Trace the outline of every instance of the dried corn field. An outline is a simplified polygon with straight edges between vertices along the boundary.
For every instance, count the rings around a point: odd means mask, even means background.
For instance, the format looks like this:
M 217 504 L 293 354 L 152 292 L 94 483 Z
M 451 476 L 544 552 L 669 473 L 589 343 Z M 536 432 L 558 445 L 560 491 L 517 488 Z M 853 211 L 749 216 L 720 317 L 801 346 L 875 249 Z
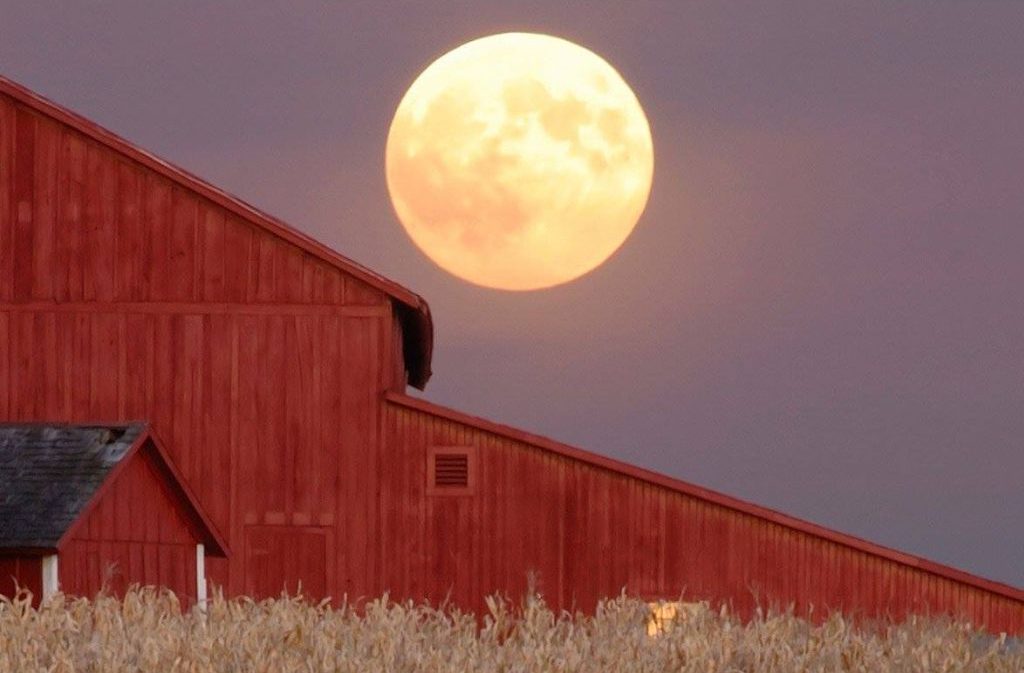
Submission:
M 1024 670 L 1024 651 L 1020 644 L 947 621 L 912 619 L 905 623 L 860 630 L 835 614 L 818 626 L 785 613 L 767 614 L 744 625 L 727 614 L 699 607 L 658 637 L 648 637 L 645 622 L 651 611 L 645 602 L 623 597 L 603 602 L 594 616 L 553 614 L 539 598 L 529 598 L 517 607 L 501 600 L 489 600 L 490 612 L 480 623 L 470 614 L 378 599 L 356 609 L 311 605 L 295 597 L 264 601 L 213 599 L 205 611 L 181 611 L 175 595 L 147 589 L 132 591 L 121 601 L 110 597 L 71 600 L 58 595 L 36 611 L 26 599 L 0 602 L 0 672 L 140 671 L 249 671 L 529 672 L 754 671 L 975 671 L 1019 673 Z

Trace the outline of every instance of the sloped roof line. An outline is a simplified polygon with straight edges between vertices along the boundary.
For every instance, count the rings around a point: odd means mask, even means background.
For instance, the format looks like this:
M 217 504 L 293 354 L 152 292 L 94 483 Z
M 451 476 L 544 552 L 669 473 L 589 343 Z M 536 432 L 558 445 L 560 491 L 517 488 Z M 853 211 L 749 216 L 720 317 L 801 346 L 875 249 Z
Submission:
M 227 542 L 211 518 L 203 508 L 197 496 L 189 486 L 187 481 L 170 458 L 162 442 L 147 423 L 145 437 L 153 448 L 153 454 L 170 476 L 170 485 L 177 493 L 187 507 L 191 508 L 194 521 L 202 532 L 207 533 L 204 541 L 206 554 L 214 556 L 229 557 L 230 551 Z
M 37 112 L 73 129 L 224 208 L 248 222 L 297 247 L 332 266 L 351 275 L 386 294 L 398 305 L 403 334 L 403 350 L 409 375 L 409 384 L 422 390 L 429 378 L 432 352 L 433 328 L 429 306 L 423 298 L 411 290 L 348 258 L 281 220 L 264 212 L 193 174 L 143 149 L 113 132 L 5 77 L 0 74 L 0 92 Z
M 552 439 L 478 417 L 416 397 L 388 390 L 383 394 L 386 401 L 399 406 L 466 425 L 499 437 L 520 442 L 535 448 L 623 476 L 664 488 L 859 551 L 889 560 L 1024 603 L 1024 590 L 1007 584 L 980 577 L 959 569 L 894 549 L 759 505 L 653 471 L 556 441 Z
M 31 548 L 54 549 L 87 510 L 112 475 L 124 464 L 144 430 L 142 424 L 87 424 L 1 423 L 0 428 L 0 545 L 4 548 Z
M 222 537 L 145 421 L 108 423 L 94 422 L 83 423 L 11 422 L 0 423 L 0 485 L 9 497 L 13 492 L 16 499 L 2 502 L 4 519 L 0 524 L 0 548 L 38 553 L 57 550 L 72 538 L 137 454 L 144 451 L 153 458 L 164 482 L 170 489 L 200 540 L 206 545 L 212 556 L 225 556 L 230 552 Z

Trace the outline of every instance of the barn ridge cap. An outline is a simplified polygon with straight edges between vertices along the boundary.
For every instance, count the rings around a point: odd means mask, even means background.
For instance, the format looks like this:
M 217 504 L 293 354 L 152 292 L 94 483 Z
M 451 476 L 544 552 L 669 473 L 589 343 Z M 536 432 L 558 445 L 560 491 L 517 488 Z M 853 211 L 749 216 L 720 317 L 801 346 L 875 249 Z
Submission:
M 288 224 L 180 167 L 157 156 L 75 112 L 52 101 L 0 74 L 0 92 L 39 113 L 71 128 L 228 210 L 243 219 L 381 291 L 391 298 L 403 335 L 403 353 L 409 384 L 422 390 L 430 378 L 433 343 L 433 325 L 429 306 L 422 297 L 404 286 L 354 261 Z
M 888 547 L 754 503 L 666 475 L 532 433 L 463 412 L 416 397 L 393 391 L 385 391 L 384 398 L 387 402 L 416 411 L 450 420 L 504 438 L 524 443 L 532 447 L 623 476 L 651 484 L 853 549 L 1012 599 L 1024 602 L 1024 589 L 978 576 L 960 569 Z

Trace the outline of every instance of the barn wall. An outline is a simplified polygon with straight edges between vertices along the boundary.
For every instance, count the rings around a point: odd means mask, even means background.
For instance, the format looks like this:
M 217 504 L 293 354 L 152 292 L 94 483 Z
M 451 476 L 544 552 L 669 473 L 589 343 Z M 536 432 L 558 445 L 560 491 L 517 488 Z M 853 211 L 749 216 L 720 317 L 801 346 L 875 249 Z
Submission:
M 37 556 L 0 556 L 0 596 L 14 597 L 16 585 L 27 589 L 32 592 L 34 605 L 38 605 L 42 595 L 42 574 L 41 557 Z
M 104 586 L 115 595 L 121 595 L 130 584 L 159 585 L 172 589 L 186 605 L 196 596 L 196 537 L 188 522 L 181 515 L 180 506 L 159 474 L 147 448 L 134 456 L 100 497 L 95 506 L 87 513 L 70 539 L 61 548 L 58 567 L 61 590 L 68 594 L 92 596 Z
M 235 554 L 229 561 L 208 558 L 209 579 L 237 594 L 242 588 L 249 526 L 316 527 L 360 554 L 341 554 L 331 576 L 318 581 L 329 589 L 364 593 L 377 588 L 373 545 L 376 508 L 377 432 L 381 373 L 378 350 L 382 320 L 334 314 L 283 314 L 65 311 L 12 310 L 0 311 L 0 417 L 9 419 L 84 422 L 121 419 L 147 419 Z
M 89 138 L 0 94 L 0 224 L 0 302 L 247 302 L 385 306 L 386 295 L 202 197 Z
M 294 530 L 308 532 L 298 543 L 310 557 L 305 585 L 365 595 L 378 590 L 374 537 L 380 394 L 401 372 L 390 300 L 377 290 L 68 127 L 41 116 L 0 93 L 0 419 L 85 422 L 146 419 L 234 552 L 230 560 L 207 559 L 209 580 L 236 594 L 253 585 L 267 592 L 278 578 L 245 577 L 276 568 Z M 361 553 L 326 553 L 321 538 Z
M 537 570 L 539 586 L 556 605 L 586 607 L 623 587 L 646 596 L 730 597 L 741 610 L 751 608 L 753 587 L 764 600 L 798 595 L 800 608 L 828 606 L 902 613 L 953 606 L 994 627 L 1024 623 L 1019 602 L 636 479 L 632 479 L 430 414 L 380 405 L 380 392 L 401 382 L 396 324 L 385 295 L 148 169 L 0 94 L 0 419 L 86 422 L 147 419 L 233 550 L 231 561 L 208 559 L 209 579 L 233 592 L 274 593 L 281 574 L 293 574 L 329 594 L 423 596 L 474 605 L 489 591 L 522 592 L 526 570 Z M 425 496 L 426 446 L 451 443 L 479 446 L 481 486 L 474 497 Z M 129 554 L 89 547 L 95 540 L 83 540 L 81 554 Z
M 797 611 L 821 615 L 830 608 L 865 615 L 941 612 L 961 614 L 996 631 L 1024 632 L 1024 602 L 1004 596 L 642 480 L 617 473 L 418 409 L 391 404 L 386 412 L 388 462 L 383 467 L 383 556 L 388 587 L 397 594 L 440 600 L 449 594 L 459 603 L 482 608 L 481 596 L 497 590 L 518 598 L 526 588 L 528 570 L 537 572 L 537 586 L 556 607 L 592 609 L 599 598 L 618 594 L 621 589 L 648 598 L 686 597 L 729 602 L 743 614 L 750 614 L 759 599 L 762 605 L 794 600 Z M 475 496 L 426 495 L 427 448 L 434 446 L 478 446 L 478 480 Z

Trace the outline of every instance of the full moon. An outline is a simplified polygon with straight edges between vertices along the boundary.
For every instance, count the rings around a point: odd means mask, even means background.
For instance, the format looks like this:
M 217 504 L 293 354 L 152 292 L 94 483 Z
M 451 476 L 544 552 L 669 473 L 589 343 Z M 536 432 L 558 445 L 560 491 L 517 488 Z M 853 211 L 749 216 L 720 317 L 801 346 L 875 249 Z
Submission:
M 598 55 L 570 41 L 542 34 L 506 33 L 477 39 L 444 54 L 422 72 L 400 101 L 388 134 L 385 154 L 387 186 L 399 220 L 416 245 L 437 264 L 456 276 L 481 286 L 510 290 L 532 290 L 566 283 L 598 267 L 622 245 L 635 226 L 647 202 L 653 176 L 653 150 L 649 125 L 638 99 L 618 72 Z

